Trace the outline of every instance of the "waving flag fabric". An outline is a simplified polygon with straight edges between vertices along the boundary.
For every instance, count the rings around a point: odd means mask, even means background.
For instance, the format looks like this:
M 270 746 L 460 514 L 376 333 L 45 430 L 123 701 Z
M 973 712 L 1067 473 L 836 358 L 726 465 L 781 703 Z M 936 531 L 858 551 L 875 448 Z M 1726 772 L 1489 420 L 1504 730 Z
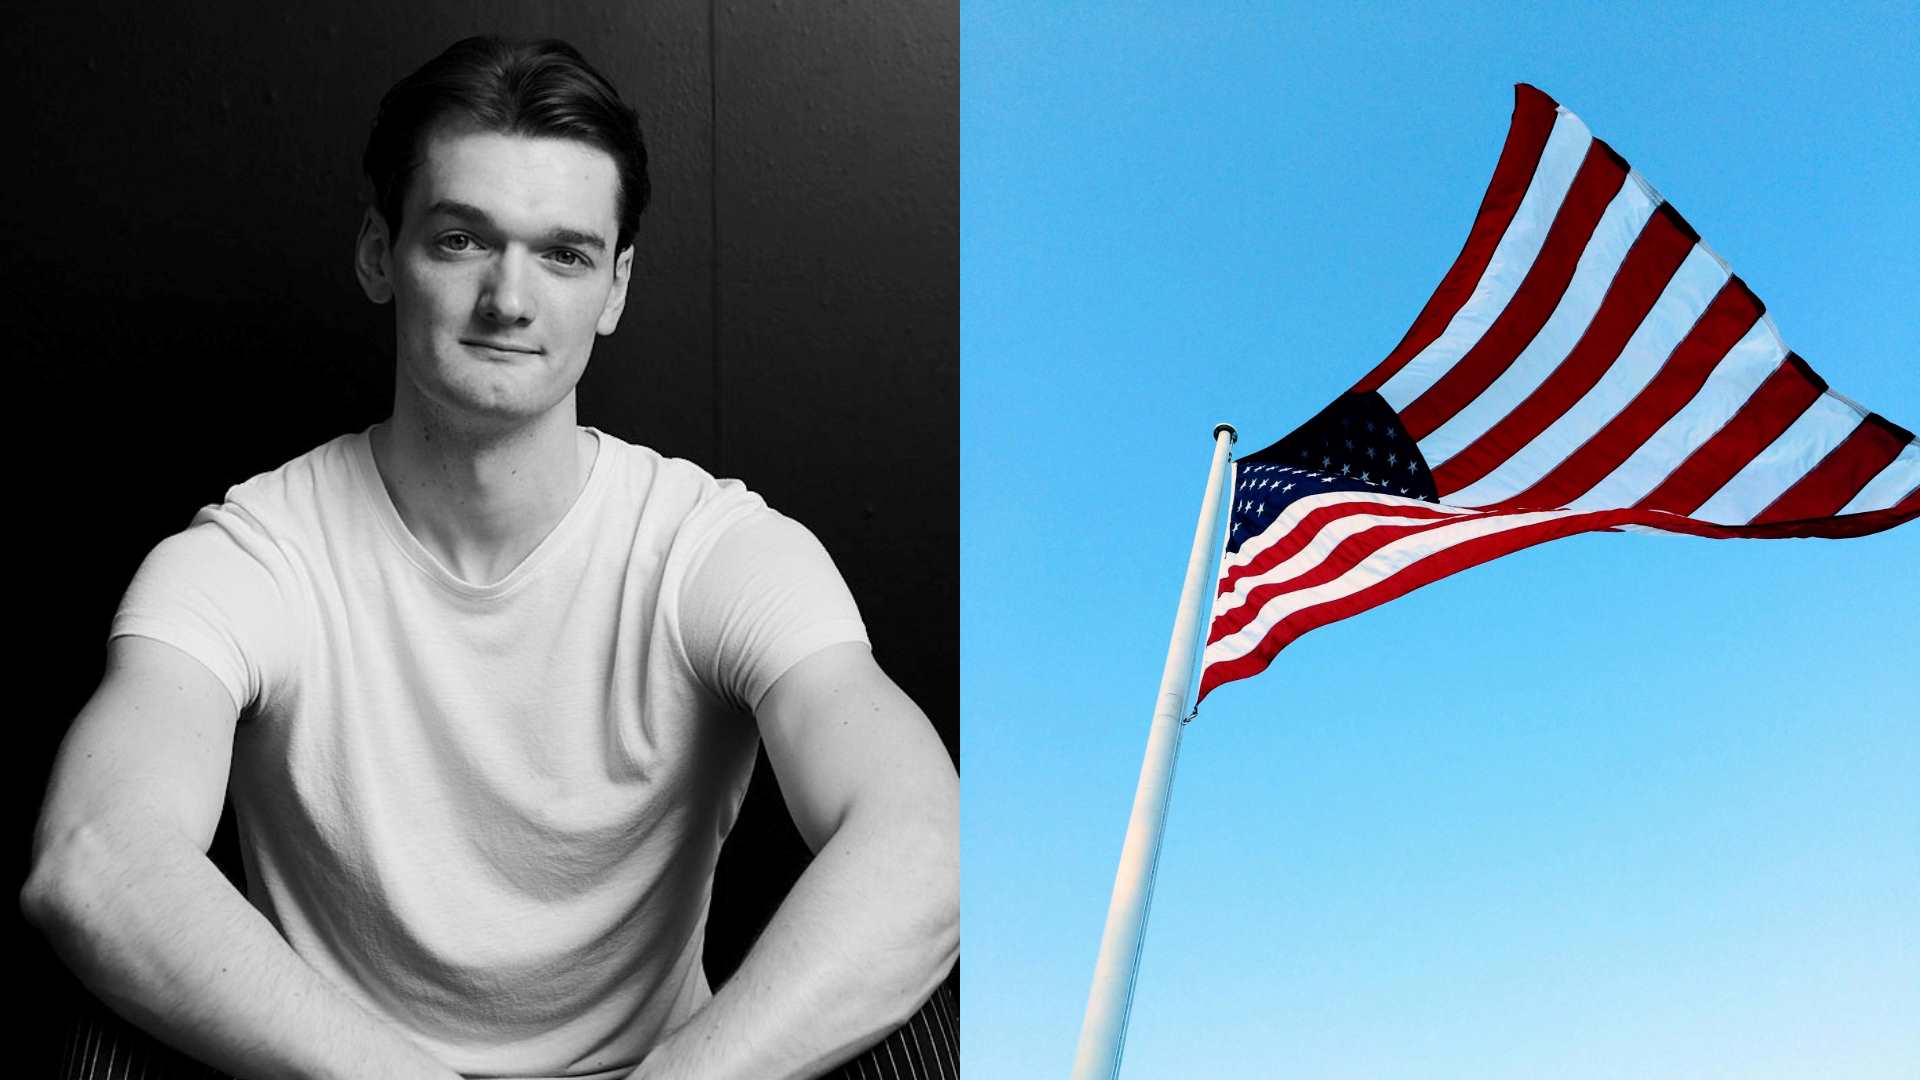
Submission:
M 1910 432 L 1833 392 L 1781 339 L 1758 298 L 1639 174 L 1574 116 L 1536 88 L 1520 85 L 1509 135 L 1464 249 L 1400 345 L 1353 389 L 1292 434 L 1236 463 L 1231 521 L 1203 664 L 1200 697 L 1222 683 L 1256 674 L 1299 635 L 1486 560 L 1559 537 L 1596 530 L 1647 529 L 1718 538 L 1860 535 L 1893 527 L 1920 514 L 1920 447 Z

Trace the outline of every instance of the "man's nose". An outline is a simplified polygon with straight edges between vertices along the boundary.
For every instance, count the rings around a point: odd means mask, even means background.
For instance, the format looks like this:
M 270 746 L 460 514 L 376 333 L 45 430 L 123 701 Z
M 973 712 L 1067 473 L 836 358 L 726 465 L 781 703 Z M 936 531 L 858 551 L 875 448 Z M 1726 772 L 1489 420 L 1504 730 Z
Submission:
M 509 249 L 502 252 L 494 262 L 482 288 L 479 298 L 480 314 L 490 321 L 510 325 L 528 325 L 535 314 L 528 278 L 527 255 Z

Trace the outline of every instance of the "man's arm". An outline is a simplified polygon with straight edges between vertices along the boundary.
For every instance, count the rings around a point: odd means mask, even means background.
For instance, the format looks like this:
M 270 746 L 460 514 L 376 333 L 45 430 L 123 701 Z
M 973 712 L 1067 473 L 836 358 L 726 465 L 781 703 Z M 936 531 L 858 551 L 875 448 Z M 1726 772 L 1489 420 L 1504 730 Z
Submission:
M 205 856 L 223 803 L 237 716 L 231 697 L 208 669 L 181 651 L 150 639 L 126 636 L 111 640 L 106 675 L 62 742 L 35 836 L 33 870 L 21 894 L 21 907 L 87 987 L 123 1016 L 168 1043 L 230 1073 L 251 1078 L 409 1078 L 457 1080 L 457 1075 L 343 995 L 301 959 Z
M 702 1010 L 660 1043 L 632 1075 L 632 1080 L 813 1077 L 876 1042 L 906 1021 L 940 984 L 958 954 L 958 782 L 951 761 L 924 715 L 876 665 L 865 645 L 849 643 L 829 647 L 793 666 L 767 693 L 755 715 L 795 825 L 817 854 L 735 973 Z

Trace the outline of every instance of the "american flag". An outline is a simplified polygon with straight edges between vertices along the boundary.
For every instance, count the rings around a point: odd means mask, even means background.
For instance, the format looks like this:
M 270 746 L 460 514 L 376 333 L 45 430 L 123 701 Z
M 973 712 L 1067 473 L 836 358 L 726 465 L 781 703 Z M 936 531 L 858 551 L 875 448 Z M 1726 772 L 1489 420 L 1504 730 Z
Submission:
M 1298 636 L 1490 559 L 1556 538 L 1594 530 L 1647 529 L 1717 538 L 1861 535 L 1893 527 L 1920 514 L 1920 447 L 1910 432 L 1833 392 L 1782 340 L 1757 297 L 1634 169 L 1538 88 L 1518 85 L 1511 129 L 1465 247 L 1399 346 L 1356 386 L 1298 430 L 1235 464 L 1232 512 L 1202 671 L 1200 698 L 1224 682 L 1255 675 Z

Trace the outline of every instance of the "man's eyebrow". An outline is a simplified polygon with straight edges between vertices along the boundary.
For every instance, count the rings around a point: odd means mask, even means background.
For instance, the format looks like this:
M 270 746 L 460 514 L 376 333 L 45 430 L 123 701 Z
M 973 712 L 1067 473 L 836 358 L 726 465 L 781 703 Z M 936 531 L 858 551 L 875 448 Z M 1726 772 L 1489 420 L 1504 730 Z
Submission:
M 450 199 L 439 199 L 429 205 L 425 211 L 427 216 L 442 214 L 476 226 L 493 227 L 493 221 L 486 212 L 470 204 Z M 545 233 L 547 242 L 565 244 L 593 249 L 604 254 L 607 245 L 603 238 L 593 231 L 562 226 L 558 226 Z

